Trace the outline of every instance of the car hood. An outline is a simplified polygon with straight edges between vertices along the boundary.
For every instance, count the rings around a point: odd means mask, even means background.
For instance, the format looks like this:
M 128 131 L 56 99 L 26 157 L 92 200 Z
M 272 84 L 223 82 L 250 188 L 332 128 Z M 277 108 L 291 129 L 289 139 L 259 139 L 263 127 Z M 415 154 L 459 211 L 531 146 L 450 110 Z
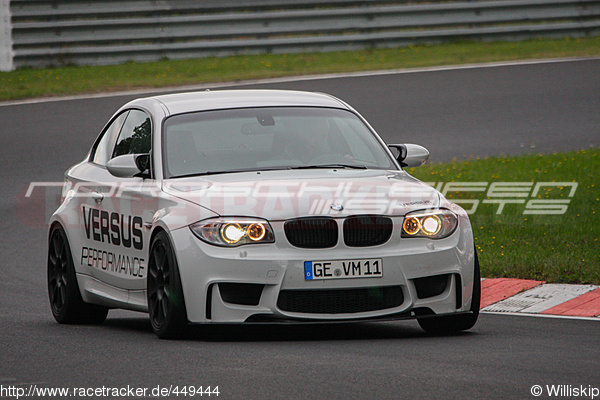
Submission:
M 312 169 L 306 170 L 262 171 L 224 174 L 187 178 L 172 179 L 163 181 L 163 190 L 168 194 L 203 207 L 221 216 L 235 216 L 258 217 L 270 220 L 285 220 L 290 218 L 326 215 L 336 217 L 365 214 L 405 215 L 408 211 L 438 207 L 440 200 L 439 192 L 402 171 L 334 169 Z

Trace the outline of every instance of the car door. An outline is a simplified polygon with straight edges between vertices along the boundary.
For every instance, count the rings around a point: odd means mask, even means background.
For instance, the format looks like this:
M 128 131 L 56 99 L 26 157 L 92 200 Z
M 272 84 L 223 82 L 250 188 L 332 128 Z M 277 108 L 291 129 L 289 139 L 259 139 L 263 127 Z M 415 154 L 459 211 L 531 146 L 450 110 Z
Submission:
M 151 176 L 137 176 L 125 178 L 119 178 L 112 175 L 106 166 L 110 159 L 126 154 L 146 154 L 151 152 L 152 128 L 152 121 L 149 114 L 139 109 L 132 109 L 125 112 L 121 127 L 113 131 L 113 139 L 107 139 L 105 144 L 101 140 L 96 148 L 91 161 L 95 183 L 90 184 L 90 200 L 83 206 L 82 213 L 84 221 L 85 238 L 88 242 L 88 258 L 96 259 L 92 273 L 99 281 L 116 288 L 132 291 L 128 295 L 128 302 L 145 303 L 145 279 L 147 272 L 149 237 L 149 225 L 156 210 L 155 185 Z
M 106 165 L 110 159 L 116 142 L 124 122 L 129 114 L 129 109 L 114 117 L 107 125 L 93 146 L 88 159 L 69 170 L 67 174 L 69 186 L 75 194 L 71 201 L 67 203 L 77 217 L 77 223 L 72 225 L 71 229 L 76 229 L 76 234 L 72 235 L 71 243 L 78 272 L 87 275 L 96 276 L 96 269 L 108 269 L 112 260 L 108 258 L 110 249 L 106 240 L 111 238 L 103 237 L 100 217 L 102 209 L 102 203 L 105 196 L 110 192 L 110 188 L 106 185 L 107 174 Z

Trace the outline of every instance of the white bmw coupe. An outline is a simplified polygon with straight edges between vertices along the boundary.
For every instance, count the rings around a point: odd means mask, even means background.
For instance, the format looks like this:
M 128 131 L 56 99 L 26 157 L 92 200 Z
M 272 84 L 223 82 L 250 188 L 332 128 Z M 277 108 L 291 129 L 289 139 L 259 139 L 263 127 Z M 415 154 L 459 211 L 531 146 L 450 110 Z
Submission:
M 59 323 L 102 323 L 111 307 L 148 312 L 154 332 L 163 339 L 180 335 L 189 324 L 223 323 L 368 321 L 416 318 L 425 331 L 444 334 L 470 329 L 478 319 L 480 299 L 480 273 L 467 212 L 444 198 L 440 192 L 410 176 L 403 168 L 423 165 L 430 153 L 420 145 L 384 143 L 362 116 L 344 102 L 330 95 L 292 91 L 236 90 L 176 94 L 137 99 L 123 106 L 109 121 L 83 161 L 67 170 L 62 203 L 50 220 L 47 271 L 49 300 L 54 317 Z

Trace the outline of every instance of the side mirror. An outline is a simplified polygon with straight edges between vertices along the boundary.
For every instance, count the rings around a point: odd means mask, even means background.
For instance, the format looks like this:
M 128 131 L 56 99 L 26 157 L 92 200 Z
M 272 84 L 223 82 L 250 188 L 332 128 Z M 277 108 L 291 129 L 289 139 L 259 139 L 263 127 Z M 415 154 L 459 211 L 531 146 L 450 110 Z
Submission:
M 392 144 L 388 146 L 389 148 L 396 149 L 399 153 L 396 159 L 402 167 L 417 167 L 423 165 L 428 159 L 430 154 L 428 150 L 420 145 L 412 144 Z
M 121 178 L 128 178 L 136 176 L 147 177 L 147 172 L 149 168 L 149 154 L 127 154 L 115 157 L 107 163 L 107 169 L 113 176 Z

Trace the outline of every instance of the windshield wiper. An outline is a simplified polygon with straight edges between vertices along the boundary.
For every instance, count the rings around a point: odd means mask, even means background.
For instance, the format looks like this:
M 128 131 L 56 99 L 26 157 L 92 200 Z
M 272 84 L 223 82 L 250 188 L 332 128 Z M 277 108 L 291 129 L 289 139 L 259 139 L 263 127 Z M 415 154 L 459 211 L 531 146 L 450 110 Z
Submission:
M 338 168 L 361 169 L 369 169 L 363 165 L 337 164 L 324 164 L 322 165 L 291 166 L 266 167 L 262 168 L 253 168 L 232 170 L 216 171 L 210 171 L 186 174 L 178 175 L 170 177 L 169 179 L 194 177 L 201 176 L 223 174 L 234 173 L 267 171 L 280 170 L 305 169 L 325 169 Z
M 173 179 L 184 178 L 201 176 L 217 174 L 231 173 L 238 172 L 243 172 L 241 171 L 205 171 L 207 172 L 192 173 L 173 176 L 169 177 L 169 179 Z
M 252 172 L 256 172 L 278 170 L 286 170 L 291 168 L 283 165 L 282 167 L 275 167 L 253 168 L 241 169 L 233 170 L 213 171 L 209 171 L 194 173 L 178 175 L 170 177 L 169 179 L 182 178 L 202 176 L 209 175 L 224 174 L 233 173 Z
M 310 165 L 302 166 L 290 167 L 290 169 L 320 169 L 339 168 L 360 169 L 367 169 L 367 167 L 363 165 L 340 164 L 339 164 L 322 164 L 318 165 Z

